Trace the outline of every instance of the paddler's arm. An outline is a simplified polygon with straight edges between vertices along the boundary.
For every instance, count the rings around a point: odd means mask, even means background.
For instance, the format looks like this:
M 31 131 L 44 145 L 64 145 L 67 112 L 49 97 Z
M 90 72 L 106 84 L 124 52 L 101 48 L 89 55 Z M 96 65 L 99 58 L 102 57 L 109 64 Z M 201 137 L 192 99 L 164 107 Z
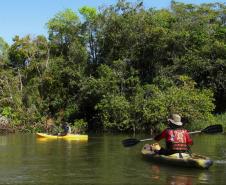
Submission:
M 163 132 L 154 137 L 154 140 L 159 141 L 162 139 L 166 137 L 167 130 L 166 128 Z
M 193 145 L 193 141 L 190 136 L 188 132 L 186 132 L 186 140 L 188 145 Z

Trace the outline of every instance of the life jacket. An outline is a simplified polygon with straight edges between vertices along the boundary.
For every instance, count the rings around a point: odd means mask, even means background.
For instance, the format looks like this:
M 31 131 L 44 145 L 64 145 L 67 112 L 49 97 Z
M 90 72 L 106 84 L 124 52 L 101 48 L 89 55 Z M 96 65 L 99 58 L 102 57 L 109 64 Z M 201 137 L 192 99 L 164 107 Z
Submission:
M 187 146 L 187 142 L 186 135 L 188 134 L 186 130 L 182 129 L 178 129 L 172 130 L 174 129 L 168 129 L 167 132 L 167 136 L 166 140 L 167 148 L 174 151 L 188 151 L 189 149 L 188 144 Z

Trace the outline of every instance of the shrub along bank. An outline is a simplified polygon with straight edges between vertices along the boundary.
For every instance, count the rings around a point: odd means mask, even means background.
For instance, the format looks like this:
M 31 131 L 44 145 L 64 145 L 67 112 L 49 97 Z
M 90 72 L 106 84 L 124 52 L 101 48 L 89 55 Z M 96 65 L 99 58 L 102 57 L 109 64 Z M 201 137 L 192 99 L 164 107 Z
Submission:
M 0 113 L 9 119 L 13 127 L 32 131 L 45 129 L 47 121 L 50 117 L 57 126 L 67 120 L 76 131 L 100 131 L 135 132 L 142 131 L 154 132 L 164 127 L 167 117 L 172 113 L 180 113 L 187 127 L 196 128 L 205 123 L 210 123 L 214 122 L 213 114 L 225 112 L 226 69 L 226 38 L 225 15 L 226 5 L 219 3 L 196 5 L 180 3 L 172 1 L 170 9 L 146 9 L 142 2 L 130 3 L 123 0 L 119 0 L 116 4 L 98 10 L 85 6 L 79 10 L 80 17 L 70 8 L 56 14 L 47 24 L 49 34 L 47 38 L 41 35 L 34 37 L 28 35 L 24 37 L 15 36 L 11 47 L 0 38 Z

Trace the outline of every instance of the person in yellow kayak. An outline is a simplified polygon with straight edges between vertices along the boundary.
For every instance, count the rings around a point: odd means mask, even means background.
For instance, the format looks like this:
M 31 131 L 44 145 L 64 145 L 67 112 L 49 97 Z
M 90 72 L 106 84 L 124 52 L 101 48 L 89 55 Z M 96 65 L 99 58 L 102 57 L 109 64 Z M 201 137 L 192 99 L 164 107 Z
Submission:
M 63 131 L 57 135 L 63 136 L 67 136 L 65 135 L 71 134 L 71 128 L 69 124 L 70 123 L 64 122 L 61 127 Z
M 161 155 L 170 155 L 174 153 L 190 153 L 190 149 L 189 145 L 192 145 L 193 143 L 188 131 L 182 127 L 183 125 L 183 123 L 181 121 L 181 116 L 177 114 L 172 114 L 168 119 L 168 128 L 166 129 L 161 133 L 153 138 L 157 141 L 160 141 L 161 139 L 165 139 L 166 144 L 166 148 L 161 148 L 159 147 L 156 152 Z

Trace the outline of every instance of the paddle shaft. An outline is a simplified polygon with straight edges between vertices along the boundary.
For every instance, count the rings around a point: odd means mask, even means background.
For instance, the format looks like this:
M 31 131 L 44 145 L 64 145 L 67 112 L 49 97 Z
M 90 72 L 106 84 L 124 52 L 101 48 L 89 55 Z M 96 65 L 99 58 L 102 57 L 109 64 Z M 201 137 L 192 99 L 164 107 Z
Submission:
M 146 139 L 138 140 L 141 142 L 145 141 L 154 140 L 154 138 L 150 138 Z M 194 132 L 189 132 L 189 134 L 193 134 L 200 133 L 203 131 L 192 131 Z
M 194 132 L 189 132 L 189 134 L 201 133 L 203 131 L 192 131 Z
M 212 133 L 216 133 L 224 131 L 222 130 L 222 126 L 220 125 L 211 125 L 213 126 L 209 126 L 204 129 L 200 131 L 197 131 L 189 132 L 189 134 L 204 133 L 209 133 L 207 132 Z M 154 138 L 147 138 L 149 139 L 144 139 L 140 140 L 141 142 L 144 141 L 150 140 L 154 140 Z
M 138 140 L 141 142 L 150 140 L 154 140 L 154 138 L 150 138 L 146 139 Z
M 189 132 L 189 134 L 204 133 L 218 133 L 223 132 L 223 128 L 222 125 L 211 125 L 209 126 L 204 129 L 200 131 L 197 131 Z M 125 147 L 132 146 L 140 142 L 152 140 L 154 140 L 154 138 L 150 138 L 139 140 L 134 138 L 130 138 L 130 139 L 123 140 L 122 142 Z

